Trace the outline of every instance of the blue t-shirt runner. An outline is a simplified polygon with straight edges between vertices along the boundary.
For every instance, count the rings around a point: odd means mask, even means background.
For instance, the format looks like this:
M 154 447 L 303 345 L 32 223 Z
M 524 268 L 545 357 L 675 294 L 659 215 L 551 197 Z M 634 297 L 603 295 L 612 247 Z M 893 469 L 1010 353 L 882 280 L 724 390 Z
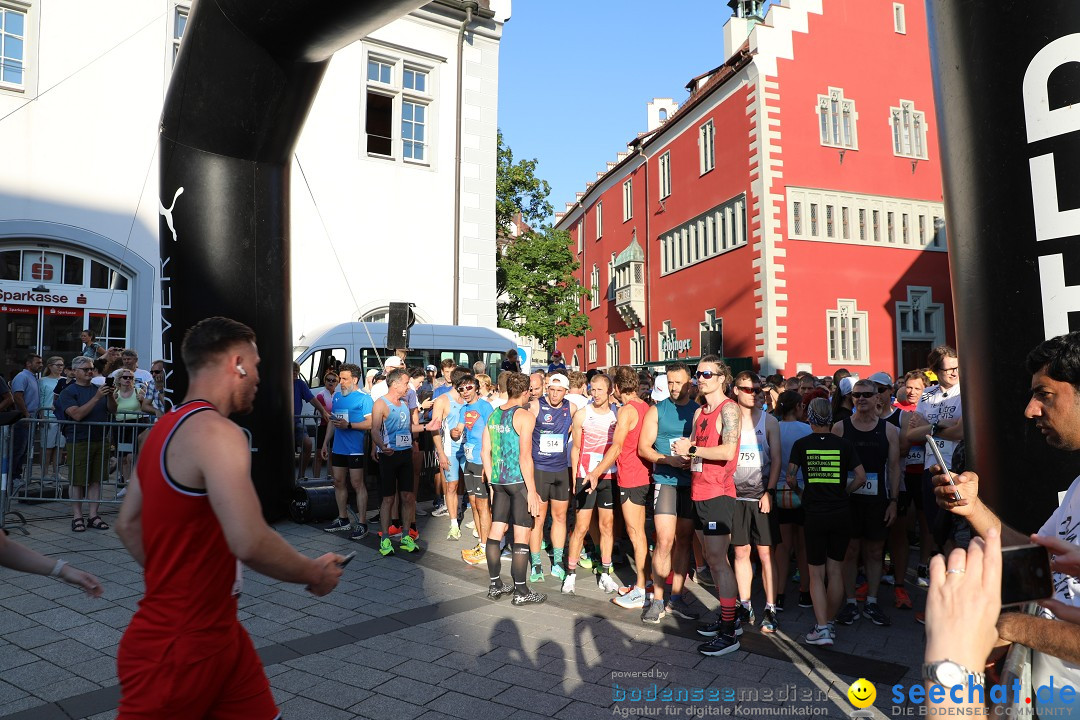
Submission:
M 372 411 L 373 405 L 370 395 L 355 390 L 346 395 L 340 392 L 335 393 L 332 399 L 331 414 L 335 419 L 343 419 L 351 423 L 359 423 L 364 421 Z M 365 431 L 346 428 L 342 429 L 335 428 L 333 438 L 333 453 L 340 455 L 364 455 Z
M 458 424 L 463 423 L 465 427 L 460 452 L 466 462 L 477 465 L 482 464 L 481 453 L 484 427 L 493 410 L 491 404 L 484 399 L 480 398 L 461 407 Z
M 672 444 L 675 439 L 693 437 L 692 426 L 694 415 L 698 407 L 696 403 L 690 401 L 680 406 L 669 398 L 657 403 L 657 434 L 653 449 L 664 455 L 673 455 Z M 654 464 L 653 477 L 655 483 L 665 485 L 673 485 L 681 487 L 689 487 L 691 483 L 691 474 L 689 469 L 678 468 L 667 464 Z

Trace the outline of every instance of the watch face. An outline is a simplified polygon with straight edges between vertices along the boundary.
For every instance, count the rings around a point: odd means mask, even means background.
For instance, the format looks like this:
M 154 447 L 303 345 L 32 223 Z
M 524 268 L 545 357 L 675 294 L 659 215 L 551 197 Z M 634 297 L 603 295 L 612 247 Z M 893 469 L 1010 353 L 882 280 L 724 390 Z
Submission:
M 949 688 L 958 685 L 966 683 L 968 674 L 966 670 L 956 663 L 950 662 L 944 662 L 937 665 L 935 673 L 939 684 Z

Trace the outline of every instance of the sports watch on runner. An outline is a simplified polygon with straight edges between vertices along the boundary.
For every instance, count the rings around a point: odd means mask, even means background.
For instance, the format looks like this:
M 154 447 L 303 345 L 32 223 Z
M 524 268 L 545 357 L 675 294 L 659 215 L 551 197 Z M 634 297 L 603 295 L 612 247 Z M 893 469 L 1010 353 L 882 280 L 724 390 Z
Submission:
M 966 684 L 970 676 L 972 685 L 985 685 L 985 677 L 983 673 L 971 671 L 956 662 L 948 660 L 927 663 L 922 666 L 922 674 L 924 681 L 928 681 L 949 689 Z
M 696 445 L 692 445 L 689 447 L 688 454 L 691 458 L 692 457 L 696 456 L 697 450 L 698 449 Z

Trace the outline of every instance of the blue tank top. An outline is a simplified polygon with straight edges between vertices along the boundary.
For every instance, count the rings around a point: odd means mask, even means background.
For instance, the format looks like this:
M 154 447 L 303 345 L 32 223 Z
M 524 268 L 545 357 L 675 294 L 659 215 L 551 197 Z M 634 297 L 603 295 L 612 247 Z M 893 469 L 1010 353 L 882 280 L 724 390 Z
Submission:
M 501 407 L 494 410 L 487 421 L 487 429 L 491 446 L 492 470 L 491 484 L 507 485 L 525 482 L 520 467 L 520 437 L 513 424 L 513 416 L 516 411 L 521 410 L 521 406 L 515 406 L 505 411 Z
M 384 443 L 390 448 L 396 451 L 412 449 L 411 419 L 411 414 L 404 398 L 399 405 L 395 405 L 389 401 L 388 397 L 385 396 L 379 399 L 388 406 L 389 412 L 383 423 L 383 429 Z
M 669 399 L 665 399 L 656 405 L 658 419 L 657 436 L 653 448 L 658 452 L 665 455 L 672 455 L 671 443 L 678 438 L 693 438 L 692 427 L 693 418 L 698 406 L 693 401 L 680 406 Z M 691 474 L 689 469 L 676 468 L 666 464 L 656 464 L 653 470 L 654 481 L 659 484 L 690 487 L 691 482 Z
M 454 458 L 465 437 L 463 432 L 456 442 L 451 438 L 450 431 L 460 423 L 460 415 L 464 404 L 454 400 L 453 394 L 451 394 L 448 399 L 449 404 L 446 416 L 442 422 L 444 445 L 444 451 L 449 458 Z
M 550 405 L 544 395 L 538 399 L 539 409 L 533 434 L 533 443 L 532 452 L 535 468 L 549 472 L 564 472 L 567 467 L 567 456 L 569 434 L 572 423 L 572 408 L 566 400 L 557 408 Z

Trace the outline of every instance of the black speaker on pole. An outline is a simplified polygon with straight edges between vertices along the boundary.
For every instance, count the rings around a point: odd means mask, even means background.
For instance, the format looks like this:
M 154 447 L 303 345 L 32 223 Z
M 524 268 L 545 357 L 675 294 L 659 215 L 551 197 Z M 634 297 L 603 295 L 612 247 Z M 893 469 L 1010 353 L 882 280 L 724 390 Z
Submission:
M 703 330 L 700 334 L 700 356 L 712 355 L 716 355 L 723 358 L 723 333 L 721 328 L 716 330 Z
M 387 334 L 387 349 L 392 350 L 402 348 L 406 350 L 409 346 L 409 330 L 415 321 L 415 317 L 411 308 L 413 304 L 405 302 L 390 302 L 389 307 Z

